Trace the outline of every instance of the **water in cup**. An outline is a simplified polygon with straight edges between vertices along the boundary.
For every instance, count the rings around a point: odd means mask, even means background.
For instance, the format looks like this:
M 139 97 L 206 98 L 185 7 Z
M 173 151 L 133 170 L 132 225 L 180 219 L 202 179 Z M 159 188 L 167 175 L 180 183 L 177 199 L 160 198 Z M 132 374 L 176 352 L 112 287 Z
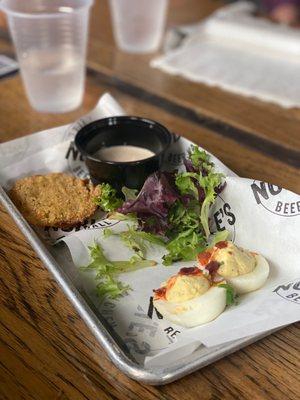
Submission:
M 0 5 L 7 14 L 10 29 L 20 66 L 20 70 L 28 98 L 33 108 L 42 112 L 67 112 L 76 108 L 81 104 L 84 90 L 85 72 L 85 65 L 89 12 L 94 0 L 1 0 Z
M 85 65 L 82 59 L 73 47 L 63 47 L 61 48 L 53 48 L 28 51 L 25 56 L 19 59 L 21 71 L 27 94 L 33 107 L 39 111 L 64 112 L 77 108 L 80 104 L 82 99 L 84 88 L 84 71 Z

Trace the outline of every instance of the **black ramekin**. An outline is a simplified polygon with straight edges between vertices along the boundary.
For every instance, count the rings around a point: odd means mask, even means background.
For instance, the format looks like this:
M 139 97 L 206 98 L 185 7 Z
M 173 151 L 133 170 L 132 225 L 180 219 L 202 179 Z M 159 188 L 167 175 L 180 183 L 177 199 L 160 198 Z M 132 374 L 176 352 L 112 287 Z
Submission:
M 109 183 L 119 191 L 124 186 L 135 189 L 140 189 L 148 176 L 152 173 L 160 169 L 167 149 L 172 141 L 172 134 L 163 126 L 157 122 L 148 119 L 131 116 L 120 116 L 101 119 L 93 122 L 80 129 L 75 138 L 75 145 L 80 152 L 89 170 L 92 181 L 96 184 L 103 182 Z M 142 160 L 130 162 L 124 162 L 104 161 L 92 155 L 102 148 L 117 145 L 129 145 L 143 147 L 154 152 L 153 156 Z

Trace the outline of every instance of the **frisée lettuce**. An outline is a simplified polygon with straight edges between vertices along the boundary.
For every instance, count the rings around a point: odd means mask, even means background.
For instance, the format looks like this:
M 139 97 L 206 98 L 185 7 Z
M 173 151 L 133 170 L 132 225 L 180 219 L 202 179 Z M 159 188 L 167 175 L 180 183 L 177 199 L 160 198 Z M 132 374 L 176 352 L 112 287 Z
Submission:
M 102 299 L 107 298 L 115 299 L 128 293 L 131 288 L 118 280 L 118 277 L 121 273 L 130 272 L 143 268 L 153 266 L 156 264 L 154 261 L 144 260 L 133 258 L 128 261 L 111 261 L 105 256 L 102 247 L 97 242 L 94 245 L 89 247 L 90 252 L 91 262 L 86 266 L 80 268 L 84 271 L 93 270 L 96 272 L 97 287 L 96 288 L 98 297 Z
M 120 207 L 122 203 L 122 199 L 118 198 L 117 196 L 116 189 L 112 188 L 110 184 L 106 183 L 103 183 L 99 185 L 98 186 L 100 190 L 100 196 L 96 197 L 94 200 L 97 205 L 104 211 L 107 212 L 111 212 L 115 210 L 119 207 Z
M 128 230 L 118 233 L 114 233 L 114 231 L 109 228 L 104 229 L 104 237 L 108 237 L 113 235 L 118 236 L 122 240 L 123 244 L 135 253 L 133 257 L 135 259 L 139 259 L 143 260 L 146 259 L 147 246 L 150 243 L 161 246 L 165 246 L 165 242 L 158 236 L 154 235 L 150 233 L 137 230 L 135 226 L 128 226 Z
M 135 216 L 138 226 L 134 231 L 160 237 L 168 252 L 163 258 L 163 264 L 169 265 L 176 261 L 183 260 L 195 260 L 197 254 L 205 249 L 213 240 L 209 227 L 209 211 L 217 195 L 224 188 L 223 175 L 215 171 L 214 164 L 210 161 L 210 157 L 207 153 L 196 146 L 192 146 L 188 155 L 184 162 L 185 172 L 156 172 L 147 178 L 141 190 L 137 195 L 129 190 L 122 190 L 126 197 L 125 201 L 117 198 L 114 189 L 105 186 L 105 199 L 101 201 L 102 193 L 97 202 L 104 211 L 115 211 L 120 215 Z M 139 242 L 132 232 L 126 239 Z M 141 250 L 139 254 L 142 255 L 142 247 L 138 246 Z

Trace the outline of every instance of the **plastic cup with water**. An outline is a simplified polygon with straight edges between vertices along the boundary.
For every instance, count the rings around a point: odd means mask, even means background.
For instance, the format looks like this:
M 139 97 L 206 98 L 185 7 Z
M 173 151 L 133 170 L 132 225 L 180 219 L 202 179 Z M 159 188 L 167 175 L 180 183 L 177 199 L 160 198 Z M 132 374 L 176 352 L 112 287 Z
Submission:
M 9 26 L 15 47 L 26 92 L 32 107 L 39 111 L 57 113 L 70 111 L 78 107 L 82 102 L 84 90 L 87 39 L 89 19 L 89 11 L 94 0 L 0 0 L 0 7 L 7 13 Z
M 110 4 L 114 36 L 118 46 L 122 50 L 134 53 L 146 53 L 155 51 L 159 48 L 164 31 L 168 4 L 168 0 L 110 0 Z

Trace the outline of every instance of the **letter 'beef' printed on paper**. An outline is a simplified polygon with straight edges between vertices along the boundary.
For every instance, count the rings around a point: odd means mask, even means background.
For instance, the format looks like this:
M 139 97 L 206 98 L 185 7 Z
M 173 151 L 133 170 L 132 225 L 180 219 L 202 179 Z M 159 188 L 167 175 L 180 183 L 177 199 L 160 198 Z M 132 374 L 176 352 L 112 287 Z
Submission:
M 287 191 L 278 186 L 270 184 L 263 182 L 253 181 L 251 187 L 254 197 L 256 204 L 261 206 L 271 213 L 286 217 L 291 217 L 295 216 L 300 215 L 300 196 Z M 288 198 L 289 200 L 285 202 L 285 193 L 289 194 Z M 292 195 L 292 201 L 290 200 Z
M 299 280 L 278 286 L 273 292 L 274 292 L 282 298 L 295 303 L 300 304 L 300 278 Z

